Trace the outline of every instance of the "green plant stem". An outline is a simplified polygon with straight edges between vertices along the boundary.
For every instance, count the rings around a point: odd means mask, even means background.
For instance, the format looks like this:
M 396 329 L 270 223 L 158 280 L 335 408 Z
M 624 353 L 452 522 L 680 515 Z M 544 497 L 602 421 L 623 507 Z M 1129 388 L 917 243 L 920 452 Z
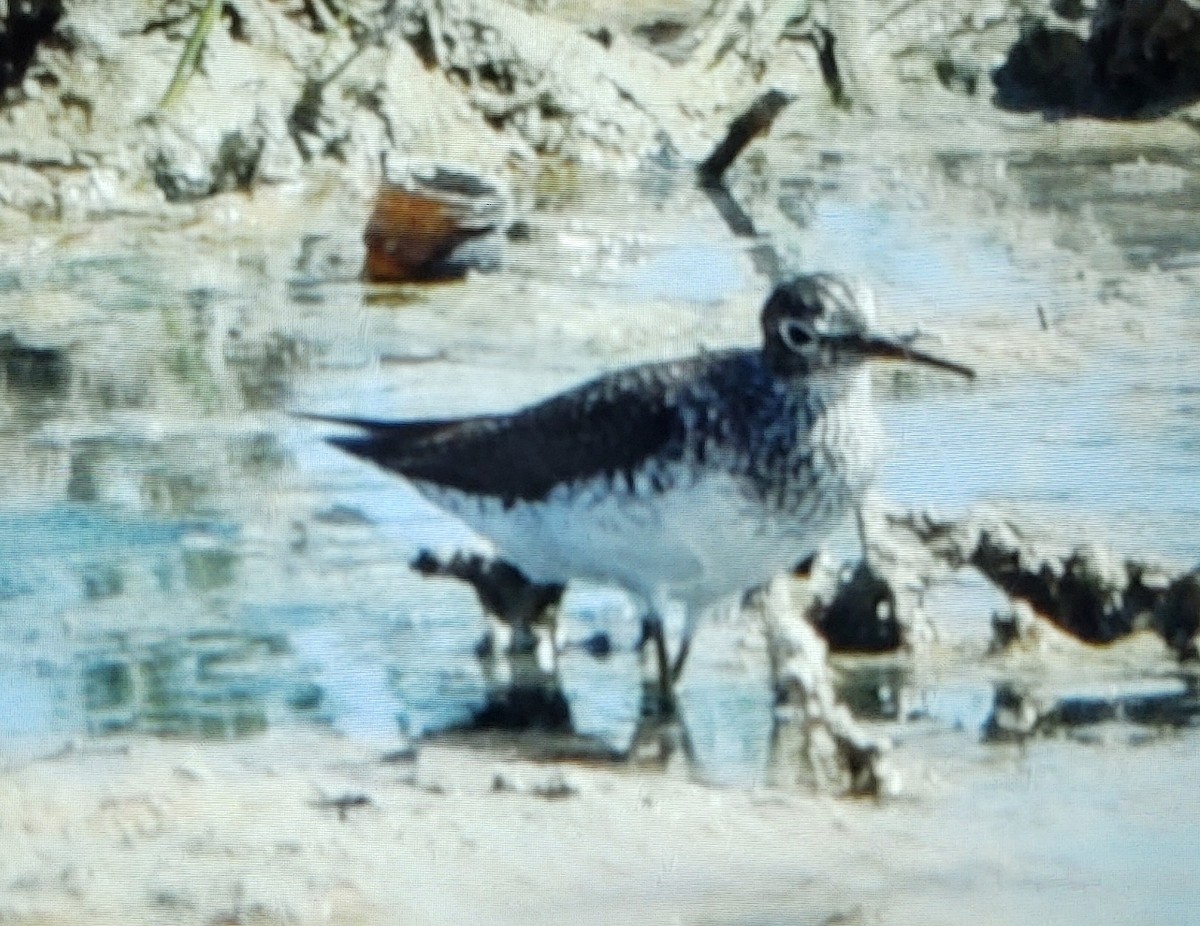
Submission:
M 200 55 L 208 36 L 219 17 L 224 0 L 207 0 L 176 67 L 173 77 L 159 104 L 159 109 L 165 109 L 171 106 L 182 93 L 197 67 Z

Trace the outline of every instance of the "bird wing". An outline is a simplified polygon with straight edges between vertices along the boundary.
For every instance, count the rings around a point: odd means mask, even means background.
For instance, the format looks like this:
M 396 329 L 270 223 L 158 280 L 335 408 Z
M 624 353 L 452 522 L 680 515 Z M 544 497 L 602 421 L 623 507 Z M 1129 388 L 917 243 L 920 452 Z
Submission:
M 558 485 L 574 483 L 595 477 L 628 478 L 651 455 L 678 460 L 684 452 L 685 428 L 675 397 L 680 387 L 696 376 L 697 367 L 713 361 L 710 357 L 648 365 L 608 374 L 513 414 L 402 422 L 308 416 L 361 429 L 362 434 L 329 438 L 329 442 L 345 451 L 414 480 L 504 500 L 505 504 L 543 499 Z

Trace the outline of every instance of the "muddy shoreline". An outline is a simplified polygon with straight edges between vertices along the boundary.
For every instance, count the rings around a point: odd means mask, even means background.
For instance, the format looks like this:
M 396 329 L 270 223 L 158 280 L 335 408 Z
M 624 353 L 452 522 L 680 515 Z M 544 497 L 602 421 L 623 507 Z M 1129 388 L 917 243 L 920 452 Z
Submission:
M 1036 911 L 1059 924 L 1094 922 L 1094 912 L 1080 909 L 1079 890 L 1103 904 L 1107 922 L 1186 923 L 1191 910 L 1189 828 L 1197 812 L 1192 790 L 1175 788 L 1195 770 L 1195 751 L 1180 741 L 1157 742 L 1133 751 L 1057 743 L 1030 754 L 1006 746 L 980 766 L 954 748 L 934 750 L 935 760 L 912 768 L 908 798 L 883 804 L 836 802 L 796 792 L 711 790 L 670 773 L 534 764 L 514 758 L 504 747 L 429 745 L 414 764 L 388 764 L 343 739 L 307 734 L 219 744 L 113 740 L 4 771 L 4 917 L 10 923 L 122 922 L 363 923 L 560 922 L 565 910 L 580 922 L 748 923 L 768 916 L 790 922 L 953 923 L 966 916 L 991 924 L 1019 922 Z M 1003 795 L 998 813 L 972 819 L 973 796 L 995 788 Z M 1156 858 L 1133 886 L 1115 857 Z M 1121 781 L 1116 804 L 1096 804 L 1091 795 Z M 1175 795 L 1171 815 L 1160 815 L 1153 796 L 1167 790 Z
M 0 113 L 0 476 L 0 640 L 0 756 L 0 923 L 612 923 L 1022 923 L 1189 922 L 1194 908 L 1196 725 L 1195 621 L 1164 619 L 1165 601 L 1196 609 L 1182 576 L 1197 564 L 1195 411 L 1187 372 L 1200 335 L 1191 307 L 1200 288 L 1200 172 L 1188 73 L 1163 86 L 1169 108 L 1131 120 L 1077 118 L 1134 97 L 1104 62 L 1132 54 L 1134 31 L 1112 46 L 1100 11 L 1080 19 L 1038 9 L 1043 31 L 1028 31 L 1024 5 L 818 4 L 793 23 L 771 3 L 751 3 L 753 29 L 738 28 L 736 6 L 664 2 L 613 11 L 603 4 L 404 3 L 373 8 L 242 0 L 224 6 L 200 67 L 171 107 L 158 107 L 196 19 L 192 11 L 90 2 L 9 4 L 0 21 L 41 24 L 19 75 L 6 69 Z M 892 328 L 920 331 L 981 374 L 975 386 L 882 372 L 875 384 L 893 446 L 881 489 L 886 508 L 925 548 L 883 532 L 871 556 L 888 589 L 897 653 L 826 656 L 807 623 L 772 625 L 754 611 L 703 631 L 678 723 L 658 730 L 641 717 L 642 667 L 628 605 L 591 589 L 574 595 L 560 619 L 558 663 L 535 651 L 522 663 L 466 585 L 404 568 L 421 551 L 475 550 L 466 534 L 390 481 L 342 462 L 287 411 L 409 417 L 510 409 L 606 368 L 753 342 L 765 281 L 751 248 L 765 240 L 789 267 L 845 271 L 871 283 Z M 438 287 L 362 284 L 363 232 L 381 175 L 416 163 L 465 165 L 504 183 L 527 229 L 506 247 L 502 269 Z M 690 173 L 764 85 L 797 97 L 725 178 L 762 237 L 737 239 Z M 526 670 L 541 685 L 548 667 L 571 729 L 456 732 Z M 835 710 L 884 755 L 872 799 L 830 796 L 851 789 L 837 773 L 821 783 L 811 721 L 848 737 Z M 1021 47 L 1025 79 L 1076 74 L 1072 97 L 1000 108 L 988 76 Z M 853 537 L 837 537 L 809 583 L 789 589 L 817 624 L 858 559 Z M 1059 604 L 1104 599 L 1089 645 L 1045 618 Z M 780 634 L 792 633 L 789 696 L 778 704 Z M 1006 596 L 962 564 L 973 560 L 1008 583 Z M 581 644 L 602 628 L 613 651 L 599 659 Z

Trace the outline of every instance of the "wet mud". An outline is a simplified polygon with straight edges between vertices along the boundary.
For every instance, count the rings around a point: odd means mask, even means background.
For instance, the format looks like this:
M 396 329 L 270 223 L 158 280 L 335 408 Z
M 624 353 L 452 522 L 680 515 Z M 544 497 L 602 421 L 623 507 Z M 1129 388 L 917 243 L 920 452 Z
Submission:
M 915 54 L 912 113 L 891 118 L 888 99 L 905 67 L 886 55 L 884 82 L 847 21 L 829 19 L 846 105 L 833 103 L 806 23 L 779 70 L 804 74 L 797 100 L 725 175 L 730 193 L 787 265 L 855 274 L 875 287 L 886 327 L 921 333 L 981 374 L 971 386 L 887 366 L 874 383 L 891 444 L 879 491 L 890 507 L 958 525 L 999 504 L 1025 525 L 1048 519 L 1061 546 L 1015 565 L 1043 583 L 1032 592 L 947 565 L 890 558 L 884 543 L 866 565 L 851 525 L 785 591 L 810 624 L 788 626 L 759 602 L 701 628 L 670 720 L 654 711 L 655 681 L 637 607 L 617 590 L 579 585 L 531 596 L 517 585 L 482 594 L 461 579 L 492 568 L 486 545 L 403 485 L 337 454 L 297 412 L 406 418 L 508 410 L 617 365 L 756 342 L 756 313 L 766 288 L 751 243 L 732 234 L 682 163 L 703 157 L 734 103 L 696 130 L 673 125 L 676 154 L 656 152 L 653 115 L 639 114 L 616 141 L 584 118 L 563 143 L 581 158 L 541 157 L 537 171 L 510 171 L 522 221 L 496 266 L 435 287 L 360 281 L 379 146 L 350 150 L 344 176 L 274 157 L 281 139 L 269 137 L 252 195 L 212 187 L 218 135 L 194 140 L 206 155 L 189 168 L 189 142 L 157 139 L 185 203 L 101 184 L 83 222 L 70 170 L 42 189 L 4 165 L 5 209 L 21 217 L 0 258 L 0 796 L 0 922 L 560 922 L 568 904 L 573 922 L 1058 922 L 1190 922 L 1194 890 L 1196 721 L 1192 587 L 1142 579 L 1143 592 L 1183 616 L 1143 620 L 1147 601 L 1113 602 L 1111 585 L 1087 585 L 1086 620 L 1048 620 L 1078 570 L 1056 571 L 1078 545 L 1185 578 L 1200 559 L 1195 384 L 1197 241 L 1188 205 L 1200 183 L 1184 112 L 1162 126 L 1060 125 L 990 109 L 980 48 L 1011 49 L 1017 28 L 960 32 Z M 489 170 L 576 120 L 526 100 L 483 149 Z M 634 31 L 641 50 L 707 54 L 715 72 L 733 65 L 688 30 L 696 16 L 666 8 Z M 331 94 L 321 118 L 297 128 L 313 152 L 344 134 L 374 139 L 379 118 Z M 561 19 L 604 53 L 595 12 L 577 3 Z M 595 152 L 646 141 L 619 171 Z M 439 132 L 414 129 L 415 147 L 436 155 Z M 492 101 L 485 85 L 471 101 L 471 125 Z M 743 66 L 758 53 L 752 40 L 727 50 Z M 221 91 L 221 76 L 198 76 L 201 95 Z M 908 26 L 930 12 L 911 5 L 895 12 Z M 616 94 L 613 120 L 633 104 Z M 518 90 L 537 77 L 516 68 Z

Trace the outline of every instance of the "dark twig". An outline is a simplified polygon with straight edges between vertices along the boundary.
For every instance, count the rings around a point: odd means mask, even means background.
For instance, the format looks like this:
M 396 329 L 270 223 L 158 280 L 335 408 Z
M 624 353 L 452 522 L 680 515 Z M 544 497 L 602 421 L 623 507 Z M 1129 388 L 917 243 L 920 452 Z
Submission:
M 759 96 L 751 106 L 731 123 L 724 138 L 696 170 L 698 184 L 734 235 L 743 238 L 758 238 L 758 233 L 749 215 L 733 197 L 724 184 L 724 173 L 753 139 L 767 132 L 777 117 L 794 97 L 777 90 L 771 90 Z M 773 281 L 780 278 L 782 270 L 779 254 L 769 242 L 763 242 L 752 249 L 751 255 L 756 267 L 764 276 Z
M 731 122 L 724 138 L 704 161 L 697 168 L 698 182 L 704 188 L 722 186 L 724 173 L 752 140 L 768 131 L 778 116 L 795 98 L 791 95 L 774 89 L 761 94 L 748 109 Z

